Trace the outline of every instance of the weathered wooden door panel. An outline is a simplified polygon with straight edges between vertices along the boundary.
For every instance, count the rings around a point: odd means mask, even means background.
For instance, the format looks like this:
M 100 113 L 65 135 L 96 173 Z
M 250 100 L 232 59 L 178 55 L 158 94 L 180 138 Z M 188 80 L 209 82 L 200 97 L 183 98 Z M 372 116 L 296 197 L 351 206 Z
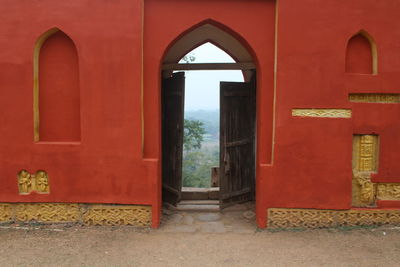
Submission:
M 255 184 L 255 111 L 256 107 L 255 102 L 255 79 L 248 83 L 228 82 L 221 82 L 220 89 L 220 107 L 221 111 L 220 124 L 220 201 L 221 208 L 239 202 L 250 200 L 254 198 Z
M 184 72 L 173 73 L 171 78 L 164 79 L 162 85 L 162 189 L 163 201 L 175 205 L 178 203 L 181 197 L 182 177 L 182 164 L 183 142 L 184 120 L 184 103 L 185 81 L 185 76 Z

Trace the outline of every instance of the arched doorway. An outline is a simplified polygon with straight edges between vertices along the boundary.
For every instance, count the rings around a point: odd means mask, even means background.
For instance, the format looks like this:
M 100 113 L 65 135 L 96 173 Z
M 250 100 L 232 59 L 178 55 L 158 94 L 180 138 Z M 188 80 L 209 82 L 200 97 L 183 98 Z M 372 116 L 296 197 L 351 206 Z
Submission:
M 185 86 L 185 76 L 184 71 L 197 70 L 241 70 L 246 82 L 220 82 L 220 125 L 219 192 L 218 196 L 220 207 L 222 208 L 238 202 L 242 202 L 255 199 L 255 171 L 256 161 L 255 156 L 256 148 L 255 144 L 256 126 L 256 69 L 253 58 L 245 46 L 230 33 L 211 23 L 204 23 L 179 38 L 170 46 L 165 55 L 162 66 L 162 148 L 162 193 L 163 201 L 176 206 L 182 196 L 182 161 L 184 128 L 183 121 Z M 234 59 L 236 63 L 179 63 L 180 59 L 190 51 L 207 42 L 211 43 L 222 49 Z

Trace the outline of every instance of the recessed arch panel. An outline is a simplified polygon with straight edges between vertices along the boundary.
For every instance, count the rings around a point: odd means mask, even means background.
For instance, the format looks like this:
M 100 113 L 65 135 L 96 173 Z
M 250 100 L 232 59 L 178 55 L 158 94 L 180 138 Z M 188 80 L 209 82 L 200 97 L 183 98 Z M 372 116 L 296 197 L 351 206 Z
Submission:
M 34 141 L 57 142 L 80 141 L 80 100 L 79 73 L 78 54 L 74 42 L 63 32 L 55 28 L 48 31 L 39 38 L 36 44 L 34 54 Z
M 377 51 L 376 44 L 374 40 L 367 32 L 362 30 L 349 39 L 347 46 L 346 57 L 346 73 L 363 74 L 378 74 L 378 68 Z

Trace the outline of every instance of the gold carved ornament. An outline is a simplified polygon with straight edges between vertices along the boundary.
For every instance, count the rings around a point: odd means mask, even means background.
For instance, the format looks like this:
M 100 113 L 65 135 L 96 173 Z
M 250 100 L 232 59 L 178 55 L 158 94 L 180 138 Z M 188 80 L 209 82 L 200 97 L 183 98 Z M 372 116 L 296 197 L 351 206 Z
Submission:
M 357 93 L 353 94 L 349 94 L 349 100 L 350 102 L 363 103 L 380 103 L 384 104 L 395 103 L 400 103 L 400 94 L 384 94 L 364 93 Z
M 378 167 L 379 149 L 379 137 L 376 135 L 354 135 L 353 140 L 353 190 L 352 205 L 355 207 L 376 207 L 376 200 L 400 200 L 400 183 L 373 183 L 371 180 L 371 175 L 377 172 Z
M 35 192 L 42 194 L 49 194 L 50 190 L 49 184 L 49 180 L 48 176 L 46 172 L 41 170 L 37 171 L 35 174 L 31 174 L 25 170 L 21 170 L 17 176 L 18 180 L 18 184 L 19 192 L 20 194 L 25 195 L 29 194 L 34 191 Z
M 352 114 L 352 111 L 348 109 L 327 109 L 319 108 L 321 109 L 314 108 L 310 108 L 312 109 L 292 109 L 292 116 L 300 117 L 304 117 L 335 118 L 351 118 Z
M 65 222 L 81 223 L 87 225 L 98 225 L 111 226 L 118 225 L 149 226 L 151 222 L 151 206 L 131 205 L 92 204 L 57 203 L 0 203 L 0 222 L 29 222 L 52 223 L 67 223 Z
M 400 224 L 400 210 L 329 210 L 307 209 L 294 209 L 272 208 L 268 210 L 268 228 L 282 229 L 289 228 L 324 228 L 350 226 L 364 226 L 373 225 L 396 224 Z

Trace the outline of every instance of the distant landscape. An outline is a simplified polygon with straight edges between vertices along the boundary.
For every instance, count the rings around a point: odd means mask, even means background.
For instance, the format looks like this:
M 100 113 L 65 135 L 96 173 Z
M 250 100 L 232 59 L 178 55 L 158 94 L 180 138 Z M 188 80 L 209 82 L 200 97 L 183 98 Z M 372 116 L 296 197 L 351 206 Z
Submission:
M 183 160 L 183 187 L 210 187 L 211 179 L 211 168 L 219 166 L 219 110 L 197 110 L 195 111 L 185 111 L 185 119 L 190 120 L 197 120 L 202 122 L 206 133 L 203 136 L 204 139 L 200 149 L 195 149 L 188 151 L 184 151 Z

